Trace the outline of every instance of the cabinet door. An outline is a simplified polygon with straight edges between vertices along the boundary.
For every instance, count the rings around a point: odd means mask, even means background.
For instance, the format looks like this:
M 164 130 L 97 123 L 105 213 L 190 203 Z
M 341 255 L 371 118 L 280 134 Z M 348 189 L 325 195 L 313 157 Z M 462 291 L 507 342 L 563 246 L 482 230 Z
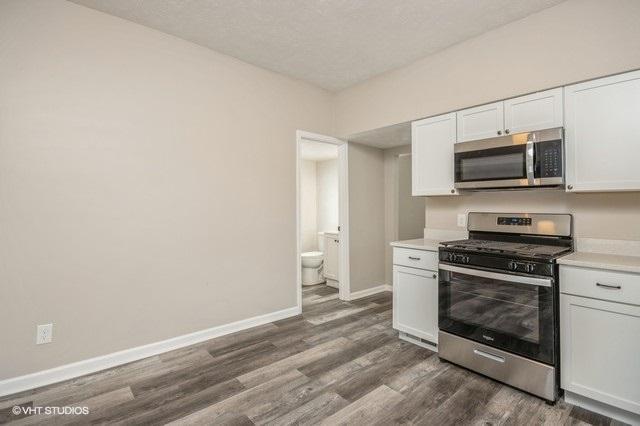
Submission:
M 576 296 L 561 294 L 560 298 L 561 312 L 560 318 L 561 334 L 561 387 L 566 390 L 640 415 L 640 306 L 610 302 Z
M 412 123 L 412 192 L 413 196 L 446 195 L 458 194 L 454 187 L 454 146 L 456 138 L 456 118 L 455 113 L 451 113 L 418 121 Z
M 325 277 L 334 280 L 338 280 L 339 249 L 339 240 L 334 237 L 327 236 L 325 242 L 325 246 L 324 267 L 323 272 Z
M 473 140 L 489 138 L 503 135 L 504 123 L 504 116 L 503 111 L 504 105 L 503 101 L 480 106 L 463 110 L 457 112 L 457 142 L 463 142 Z
M 623 191 L 640 190 L 640 169 L 638 161 L 640 154 L 640 71 L 636 71 L 565 87 L 565 113 L 566 171 L 567 191 Z
M 505 134 L 527 132 L 563 126 L 563 88 L 557 88 L 520 97 L 504 101 L 504 118 Z
M 437 344 L 438 326 L 438 285 L 436 272 L 400 266 L 394 266 L 393 273 L 393 325 L 396 329 Z

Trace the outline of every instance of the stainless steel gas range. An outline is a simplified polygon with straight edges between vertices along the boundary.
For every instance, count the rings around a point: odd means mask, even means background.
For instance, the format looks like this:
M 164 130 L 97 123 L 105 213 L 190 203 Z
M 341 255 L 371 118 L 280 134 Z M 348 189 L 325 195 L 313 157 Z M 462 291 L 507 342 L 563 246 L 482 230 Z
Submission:
M 557 400 L 559 390 L 558 271 L 557 258 L 573 251 L 572 216 L 567 214 L 468 213 L 469 240 L 443 242 L 439 250 L 439 357 L 526 391 L 551 401 Z

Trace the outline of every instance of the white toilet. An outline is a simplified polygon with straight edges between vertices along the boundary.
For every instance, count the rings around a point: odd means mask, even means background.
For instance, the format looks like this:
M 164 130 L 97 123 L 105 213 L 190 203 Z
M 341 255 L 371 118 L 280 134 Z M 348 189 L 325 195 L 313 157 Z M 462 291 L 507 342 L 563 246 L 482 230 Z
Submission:
M 322 272 L 323 264 L 323 252 L 319 251 L 313 251 L 309 252 L 305 252 L 301 254 L 302 272 L 302 285 L 306 286 L 319 284 L 325 282 Z

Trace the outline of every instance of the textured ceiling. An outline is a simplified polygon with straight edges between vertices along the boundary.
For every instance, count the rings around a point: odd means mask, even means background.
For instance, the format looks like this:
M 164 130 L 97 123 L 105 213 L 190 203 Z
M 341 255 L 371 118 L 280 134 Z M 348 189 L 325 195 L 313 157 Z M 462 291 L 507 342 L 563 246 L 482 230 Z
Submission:
M 349 141 L 372 146 L 383 149 L 411 144 L 411 122 L 405 122 L 352 135 L 346 138 Z
M 559 3 L 564 0 L 70 0 L 75 2 L 173 35 L 202 45 L 252 64 L 303 80 L 332 91 L 339 90 L 386 71 L 403 66 L 446 47 Z

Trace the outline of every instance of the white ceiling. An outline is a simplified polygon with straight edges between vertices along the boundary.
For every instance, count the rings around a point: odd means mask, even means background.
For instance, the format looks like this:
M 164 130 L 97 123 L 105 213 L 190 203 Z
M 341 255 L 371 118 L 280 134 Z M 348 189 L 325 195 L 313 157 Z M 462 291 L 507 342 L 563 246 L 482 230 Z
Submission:
M 559 3 L 564 0 L 69 0 L 202 45 L 252 64 L 303 80 L 332 91 L 337 91 L 386 71 L 403 66 L 451 45 Z
M 356 134 L 348 137 L 348 141 L 359 143 L 384 149 L 411 144 L 411 122 L 405 122 Z
M 338 156 L 338 149 L 337 145 L 326 143 L 310 141 L 302 141 L 300 151 L 300 158 L 304 160 L 317 161 L 324 161 L 337 158 Z

